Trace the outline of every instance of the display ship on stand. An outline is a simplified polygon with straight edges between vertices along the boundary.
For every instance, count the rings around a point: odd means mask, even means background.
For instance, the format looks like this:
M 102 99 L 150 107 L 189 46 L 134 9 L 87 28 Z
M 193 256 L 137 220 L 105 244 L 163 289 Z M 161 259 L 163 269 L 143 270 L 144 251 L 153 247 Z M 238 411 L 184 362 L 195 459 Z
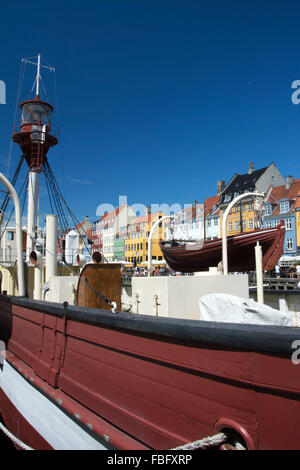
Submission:
M 35 225 L 35 183 L 41 170 L 47 168 L 50 175 L 47 150 L 59 142 L 51 130 L 52 105 L 40 99 L 37 91 L 35 99 L 21 103 L 21 127 L 12 137 L 20 146 L 29 168 L 29 191 L 26 260 L 24 264 L 20 203 L 13 185 L 1 174 L 0 179 L 15 203 L 17 262 L 15 276 L 7 263 L 2 265 L 2 294 L 0 298 L 0 338 L 3 343 L 3 363 L 0 369 L 0 400 L 1 428 L 20 449 L 99 449 L 146 450 L 206 448 L 225 449 L 300 449 L 300 434 L 296 432 L 300 414 L 299 364 L 293 358 L 294 348 L 300 341 L 300 330 L 294 326 L 292 313 L 266 307 L 260 294 L 258 302 L 249 300 L 248 276 L 229 274 L 231 248 L 223 238 L 222 250 L 223 264 L 222 272 L 213 264 L 208 270 L 193 276 L 132 278 L 132 313 L 122 312 L 121 265 L 105 263 L 98 252 L 94 262 L 87 263 L 79 256 L 80 267 L 69 276 L 57 271 L 62 262 L 58 257 L 57 213 L 47 216 L 45 257 L 37 250 Z M 255 250 L 258 290 L 261 294 L 262 255 L 261 246 L 256 244 Z M 38 87 L 40 75 L 40 60 L 38 56 L 36 82 Z

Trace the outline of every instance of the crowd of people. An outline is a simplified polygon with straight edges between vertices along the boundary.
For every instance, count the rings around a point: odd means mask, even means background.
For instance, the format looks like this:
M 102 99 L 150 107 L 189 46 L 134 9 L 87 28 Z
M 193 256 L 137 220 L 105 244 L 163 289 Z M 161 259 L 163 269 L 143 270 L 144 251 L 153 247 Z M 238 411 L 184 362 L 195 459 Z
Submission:
M 167 276 L 172 275 L 177 276 L 182 274 L 178 273 L 169 268 L 165 267 L 151 266 L 150 271 L 150 276 Z M 139 277 L 148 276 L 148 269 L 145 267 L 126 267 L 122 268 L 122 273 L 126 274 L 127 273 L 135 277 Z
M 287 279 L 298 279 L 300 282 L 300 264 L 294 264 L 285 267 L 277 265 L 274 270 L 265 273 L 265 277 L 275 277 L 278 279 L 282 278 Z M 180 276 L 183 274 L 175 271 L 168 267 L 151 266 L 150 271 L 150 276 Z M 148 269 L 145 267 L 122 267 L 122 273 L 126 274 L 127 272 L 130 276 L 139 277 L 148 276 Z M 249 273 L 250 281 L 255 273 Z
M 282 278 L 299 279 L 300 279 L 300 264 L 298 265 L 291 264 L 290 266 L 286 266 L 286 267 L 277 265 L 275 268 L 275 275 L 278 279 Z

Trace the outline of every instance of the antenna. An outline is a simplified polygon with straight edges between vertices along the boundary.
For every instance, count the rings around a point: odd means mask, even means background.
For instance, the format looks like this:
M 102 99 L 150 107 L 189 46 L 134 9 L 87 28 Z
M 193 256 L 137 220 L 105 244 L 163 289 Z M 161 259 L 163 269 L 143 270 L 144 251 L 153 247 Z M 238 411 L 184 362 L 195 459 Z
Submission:
M 31 92 L 36 84 L 36 94 L 38 97 L 39 93 L 39 87 L 41 78 L 40 71 L 41 67 L 45 68 L 53 72 L 55 69 L 54 67 L 44 66 L 46 65 L 41 65 L 41 54 L 38 54 L 37 57 L 37 63 L 31 61 L 32 58 L 22 58 L 22 62 L 27 63 L 29 63 L 36 66 L 37 67 L 37 71 L 34 83 Z
M 39 88 L 40 72 L 40 54 L 38 54 L 37 72 L 36 79 L 36 95 L 39 95 Z

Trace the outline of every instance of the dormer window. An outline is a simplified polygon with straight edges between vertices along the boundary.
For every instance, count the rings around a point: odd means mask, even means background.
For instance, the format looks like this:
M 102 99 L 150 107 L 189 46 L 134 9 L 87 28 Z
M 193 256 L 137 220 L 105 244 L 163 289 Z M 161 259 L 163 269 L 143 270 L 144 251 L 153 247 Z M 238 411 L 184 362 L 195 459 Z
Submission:
M 230 200 L 231 196 L 230 194 L 225 194 L 224 201 L 224 202 L 228 202 Z
M 280 213 L 285 213 L 289 212 L 289 201 L 283 201 L 285 202 L 281 202 L 280 205 Z
M 265 215 L 271 215 L 272 209 L 272 208 L 271 204 L 267 204 L 265 207 Z

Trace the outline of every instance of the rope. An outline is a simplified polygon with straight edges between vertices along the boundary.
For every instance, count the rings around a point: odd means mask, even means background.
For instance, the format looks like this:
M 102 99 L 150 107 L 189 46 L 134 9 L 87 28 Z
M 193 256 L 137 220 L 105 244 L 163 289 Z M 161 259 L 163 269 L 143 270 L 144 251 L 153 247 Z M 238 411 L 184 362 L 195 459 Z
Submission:
M 209 436 L 196 441 L 179 446 L 175 448 L 169 450 L 186 450 L 191 451 L 189 450 L 205 449 L 214 446 L 218 446 L 226 441 L 228 436 L 222 432 L 213 436 Z M 13 442 L 24 450 L 35 450 L 28 446 L 16 437 L 0 422 L 0 428 L 6 436 L 10 438 Z M 245 447 L 238 447 L 236 448 L 243 449 Z M 100 293 L 99 296 L 103 297 Z
M 63 210 L 62 203 L 63 203 L 68 213 L 71 218 L 74 225 L 75 225 L 74 230 L 77 230 L 80 236 L 82 236 L 82 235 L 77 227 L 77 225 L 81 225 L 80 224 L 78 220 L 67 204 L 60 189 L 48 162 L 47 158 L 45 156 L 45 164 L 46 170 L 50 179 L 50 184 L 51 184 L 56 197 L 57 203 L 60 207 L 63 215 L 66 221 L 66 217 Z M 83 239 L 85 247 L 90 255 L 91 251 L 86 240 Z M 88 239 L 88 232 L 83 229 L 83 227 L 81 227 L 81 229 Z
M 116 313 L 116 303 L 112 301 L 103 295 L 92 286 L 89 283 L 87 278 L 85 278 L 84 281 L 85 285 L 87 286 L 106 303 L 110 305 L 112 308 L 112 313 Z
M 209 436 L 199 440 L 189 443 L 183 445 L 172 449 L 170 450 L 191 450 L 204 449 L 208 447 L 215 446 L 217 446 L 225 442 L 228 436 L 225 434 L 221 432 L 213 436 Z
M 0 421 L 0 428 L 6 436 L 12 440 L 13 442 L 24 450 L 35 450 L 33 449 L 14 436 Z

